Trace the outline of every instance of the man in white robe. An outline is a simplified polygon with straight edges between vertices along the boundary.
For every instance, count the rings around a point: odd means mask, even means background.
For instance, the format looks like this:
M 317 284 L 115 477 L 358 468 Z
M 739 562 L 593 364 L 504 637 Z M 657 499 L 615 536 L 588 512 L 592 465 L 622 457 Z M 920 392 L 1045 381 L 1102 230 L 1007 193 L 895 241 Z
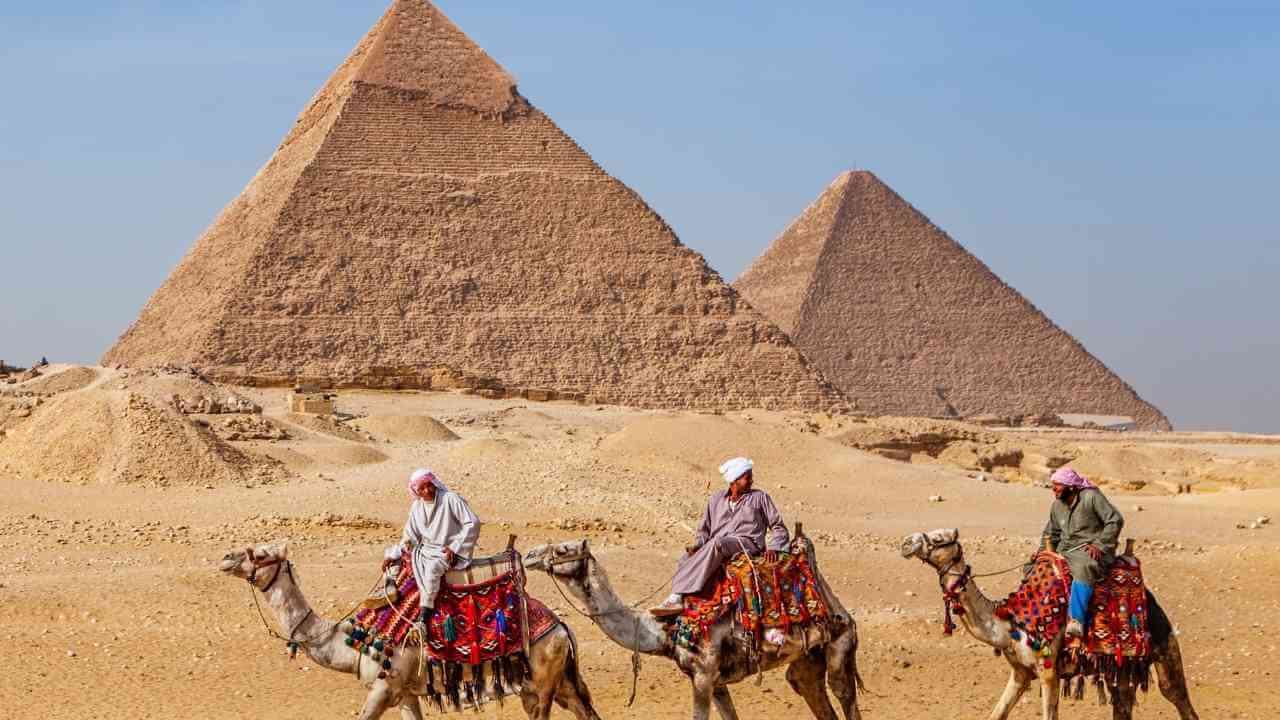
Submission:
M 399 561 L 405 551 L 410 550 L 413 569 L 420 594 L 421 622 L 426 623 L 431 617 L 443 575 L 450 569 L 464 569 L 469 565 L 481 527 L 480 521 L 460 495 L 449 490 L 430 470 L 420 469 L 412 473 L 409 480 L 409 490 L 414 499 L 399 543 L 387 548 L 384 553 L 383 570 Z

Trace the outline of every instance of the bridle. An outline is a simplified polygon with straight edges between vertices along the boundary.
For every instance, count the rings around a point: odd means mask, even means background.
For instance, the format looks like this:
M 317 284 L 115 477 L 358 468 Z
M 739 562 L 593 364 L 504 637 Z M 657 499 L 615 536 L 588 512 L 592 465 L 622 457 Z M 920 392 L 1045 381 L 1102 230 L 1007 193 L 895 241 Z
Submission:
M 954 558 L 944 567 L 937 570 L 940 589 L 943 595 L 944 607 L 943 632 L 944 636 L 952 636 L 956 626 L 952 615 L 964 617 L 965 611 L 959 596 L 967 587 L 973 576 L 971 567 L 964 561 L 963 546 L 959 545 L 958 538 L 946 542 L 934 543 L 927 534 L 923 536 L 925 556 L 929 556 L 936 550 L 954 546 L 960 548 Z M 961 569 L 957 571 L 957 566 L 963 565 Z M 953 582 L 948 578 L 958 578 Z
M 299 628 L 314 614 L 314 609 L 309 607 L 306 613 L 290 630 L 287 637 L 281 635 L 272 628 L 266 619 L 254 590 L 258 590 L 265 595 L 275 584 L 282 574 L 287 574 L 291 581 L 296 582 L 291 561 L 275 557 L 257 559 L 252 548 L 246 547 L 244 552 L 251 566 L 250 572 L 246 578 L 254 604 L 263 625 L 269 635 L 286 643 L 291 660 L 295 657 L 300 646 L 309 644 L 305 641 L 298 641 L 294 637 Z M 259 570 L 273 566 L 276 570 L 265 586 L 259 587 L 256 582 Z

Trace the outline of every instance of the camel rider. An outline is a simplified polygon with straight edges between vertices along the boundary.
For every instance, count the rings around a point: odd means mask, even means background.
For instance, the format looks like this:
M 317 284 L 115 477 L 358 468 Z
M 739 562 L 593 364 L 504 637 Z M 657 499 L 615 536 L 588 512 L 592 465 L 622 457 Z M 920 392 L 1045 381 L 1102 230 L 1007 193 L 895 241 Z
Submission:
M 1073 578 L 1070 595 L 1069 620 L 1066 630 L 1067 635 L 1082 637 L 1094 586 L 1115 559 L 1120 533 L 1124 525 L 1124 518 L 1095 485 L 1067 466 L 1053 473 L 1051 480 L 1055 497 L 1043 535 L 1067 561 Z
M 419 590 L 421 612 L 420 621 L 425 625 L 430 619 L 443 576 L 448 569 L 463 569 L 468 567 L 482 524 L 461 496 L 449 490 L 430 470 L 418 469 L 411 474 L 408 483 L 410 494 L 414 497 L 400 542 L 386 549 L 384 555 L 383 570 L 399 561 L 405 551 L 410 550 L 413 571 Z
M 722 571 L 725 562 L 741 551 L 753 556 L 765 551 L 766 562 L 775 562 L 779 551 L 786 551 L 789 545 L 789 535 L 778 509 L 768 494 L 753 488 L 752 461 L 741 456 L 725 462 L 718 468 L 729 487 L 710 498 L 692 544 L 686 547 L 686 555 L 679 561 L 672 583 L 672 595 L 649 612 L 658 617 L 673 617 L 682 611 L 682 596 L 699 592 Z

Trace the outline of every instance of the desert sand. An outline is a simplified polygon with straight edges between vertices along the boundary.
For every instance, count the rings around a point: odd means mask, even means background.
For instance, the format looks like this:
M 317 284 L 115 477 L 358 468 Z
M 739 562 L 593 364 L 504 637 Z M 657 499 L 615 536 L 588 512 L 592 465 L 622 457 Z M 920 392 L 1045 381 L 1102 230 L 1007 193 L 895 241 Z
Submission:
M 1006 679 L 1005 664 L 968 636 L 941 636 L 941 601 L 933 571 L 897 555 L 901 536 L 917 530 L 958 526 L 976 572 L 1004 569 L 1029 555 L 1044 522 L 1050 493 L 1037 485 L 1046 458 L 1066 452 L 1098 477 L 1123 513 L 1151 583 L 1181 634 L 1194 701 L 1205 718 L 1265 718 L 1280 698 L 1269 666 L 1280 586 L 1280 538 L 1274 525 L 1248 526 L 1280 511 L 1280 438 L 1223 434 L 1012 431 L 910 419 L 870 419 L 764 411 L 711 414 L 638 410 L 603 405 L 482 398 L 451 392 L 342 392 L 337 399 L 340 421 L 288 414 L 284 389 L 227 389 L 183 373 L 54 367 L 35 380 L 0 388 L 0 629 L 18 653 L 0 690 L 3 716 L 39 718 L 299 718 L 352 716 L 365 694 L 353 679 L 289 658 L 258 620 L 247 587 L 215 569 L 224 552 L 286 537 L 303 586 L 316 610 L 337 618 L 374 582 L 381 548 L 396 539 L 408 502 L 403 481 L 413 467 L 429 466 L 470 501 L 485 523 L 481 549 L 498 550 L 511 532 L 523 550 L 550 540 L 588 537 L 623 595 L 636 601 L 663 585 L 708 493 L 719 486 L 715 465 L 734 454 L 755 459 L 758 482 L 815 541 L 826 574 L 860 623 L 859 665 L 869 688 L 861 705 L 869 718 L 985 717 Z M 602 717 L 683 718 L 690 712 L 686 680 L 662 659 L 645 659 L 635 706 L 623 707 L 630 690 L 629 655 L 568 606 L 546 577 L 534 575 L 530 590 L 553 607 L 581 638 L 586 678 Z M 743 717 L 808 716 L 777 672 L 735 688 Z M 1154 689 L 1138 710 L 1143 718 L 1176 717 Z M 1111 717 L 1088 699 L 1063 706 L 1069 718 Z M 1017 579 L 1006 575 L 981 581 L 990 596 L 1009 592 Z M 484 710 L 489 717 L 524 718 L 514 703 Z M 1035 717 L 1039 704 L 1033 690 L 1016 717 Z M 46 438 L 44 461 L 30 460 L 31 443 Z M 135 477 L 111 469 L 153 468 Z M 1008 449 L 1023 451 L 1015 467 Z

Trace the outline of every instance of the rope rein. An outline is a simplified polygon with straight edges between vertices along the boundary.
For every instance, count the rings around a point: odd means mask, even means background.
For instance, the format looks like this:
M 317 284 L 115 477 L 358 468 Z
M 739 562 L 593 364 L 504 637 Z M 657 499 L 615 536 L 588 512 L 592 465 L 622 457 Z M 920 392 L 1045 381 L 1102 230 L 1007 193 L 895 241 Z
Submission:
M 269 623 L 261 607 L 256 590 L 265 595 L 274 586 L 281 575 L 286 573 L 296 586 L 297 582 L 293 572 L 292 562 L 288 560 L 283 561 L 275 560 L 260 562 L 253 558 L 252 550 L 246 550 L 247 558 L 252 565 L 252 569 L 246 579 L 253 604 L 263 626 L 269 636 L 287 643 L 290 659 L 295 659 L 299 648 L 314 645 L 318 641 L 308 640 L 300 640 L 295 637 L 302 625 L 313 616 L 318 617 L 312 607 L 308 606 L 307 611 L 290 629 L 287 637 L 280 634 Z M 275 572 L 268 583 L 260 589 L 256 584 L 257 570 L 275 565 Z M 360 607 L 362 603 L 357 603 L 335 622 L 331 622 L 327 633 L 332 634 L 342 622 L 353 615 Z M 356 674 L 359 678 L 359 660 L 357 660 Z M 370 592 L 378 587 L 376 581 Z
M 556 590 L 568 606 L 580 615 L 599 625 L 597 618 L 633 611 L 650 600 L 671 584 L 669 579 L 640 600 L 633 604 L 598 613 L 589 613 L 578 608 L 562 589 L 553 571 L 554 565 L 578 561 L 589 563 L 595 562 L 594 556 L 588 553 L 585 558 L 546 563 L 546 572 Z M 640 617 L 637 613 L 634 619 L 632 658 L 632 684 L 630 696 L 625 707 L 632 707 L 637 693 L 638 680 L 642 665 L 642 661 L 639 646 Z

